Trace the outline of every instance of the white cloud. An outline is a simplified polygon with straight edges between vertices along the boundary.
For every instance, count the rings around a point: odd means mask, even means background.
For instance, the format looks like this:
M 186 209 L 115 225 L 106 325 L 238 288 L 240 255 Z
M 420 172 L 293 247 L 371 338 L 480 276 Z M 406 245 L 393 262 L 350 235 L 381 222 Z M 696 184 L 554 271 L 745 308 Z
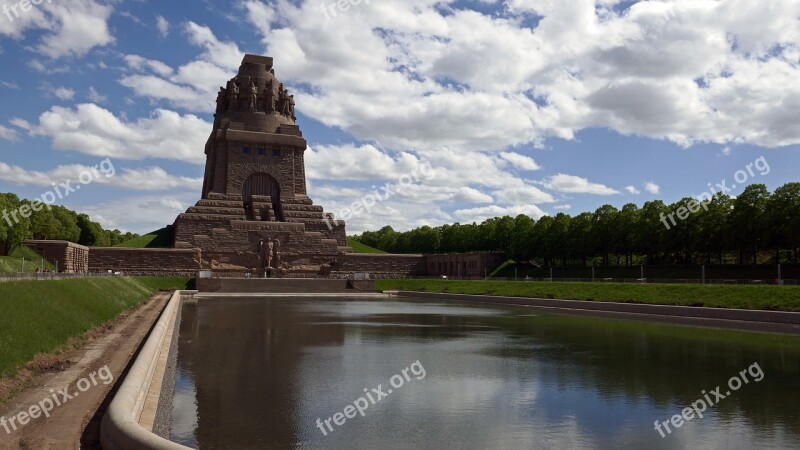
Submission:
M 501 152 L 500 157 L 507 161 L 511 163 L 514 168 L 525 171 L 535 171 L 541 168 L 533 159 L 527 156 L 516 153 L 510 152 Z
M 106 202 L 84 206 L 76 206 L 70 205 L 71 209 L 76 209 L 89 214 L 92 219 L 100 223 L 104 228 L 111 229 L 117 228 L 126 231 L 136 232 L 141 234 L 162 228 L 166 225 L 173 223 L 178 214 L 183 212 L 196 201 L 195 194 L 163 196 L 159 195 L 136 196 L 119 198 Z
M 69 180 L 73 188 L 84 180 L 91 180 L 91 184 L 109 185 L 131 190 L 146 191 L 152 191 L 182 189 L 199 191 L 202 186 L 202 178 L 193 178 L 170 175 L 160 167 L 151 167 L 143 169 L 131 169 L 125 168 L 117 169 L 112 160 L 111 165 L 103 164 L 96 168 L 82 165 L 62 165 L 47 171 L 28 170 L 18 166 L 13 166 L 0 162 L 0 180 L 21 186 L 37 186 L 50 188 L 55 183 L 62 183 Z
M 297 95 L 299 111 L 330 126 L 340 127 L 361 139 L 392 148 L 413 148 L 421 151 L 447 147 L 465 151 L 502 151 L 516 145 L 539 145 L 546 136 L 571 139 L 578 130 L 598 127 L 691 145 L 697 142 L 744 142 L 771 147 L 800 143 L 800 132 L 792 118 L 800 103 L 800 67 L 798 57 L 800 3 L 795 0 L 768 0 L 766 4 L 744 0 L 688 0 L 637 2 L 625 8 L 609 9 L 616 2 L 583 0 L 571 2 L 510 0 L 502 13 L 489 15 L 462 8 L 449 8 L 434 0 L 407 2 L 388 0 L 361 5 L 328 21 L 314 2 L 267 4 L 250 1 L 242 3 L 251 22 L 260 31 L 268 53 L 276 58 L 276 70 L 285 82 L 303 87 Z M 544 17 L 531 29 L 521 25 L 532 13 Z
M 75 94 L 74 90 L 64 87 L 58 87 L 53 90 L 53 95 L 55 95 L 58 99 L 66 101 L 68 100 L 72 100 Z
M 630 186 L 626 186 L 625 190 L 629 193 L 634 195 L 638 195 L 642 192 L 634 186 L 632 185 L 628 185 Z
M 124 159 L 160 158 L 178 160 L 198 164 L 204 163 L 204 144 L 213 125 L 193 115 L 181 115 L 173 111 L 158 109 L 148 118 L 141 118 L 133 122 L 125 121 L 117 117 L 111 112 L 94 104 L 80 104 L 74 108 L 54 107 L 40 116 L 38 124 L 31 124 L 21 119 L 12 119 L 13 124 L 27 130 L 33 136 L 43 136 L 52 139 L 53 149 L 76 151 L 91 155 Z
M 494 201 L 493 197 L 480 191 L 480 190 L 466 186 L 464 187 L 458 188 L 458 193 L 454 196 L 453 200 L 457 202 L 472 203 L 490 203 Z
M 138 55 L 125 55 L 123 58 L 129 67 L 137 71 L 145 71 L 149 70 L 161 76 L 170 76 L 173 72 L 172 68 L 166 64 L 160 61 L 147 59 Z
M 214 111 L 218 88 L 235 74 L 244 55 L 235 43 L 219 41 L 210 28 L 189 21 L 185 26 L 185 31 L 190 43 L 203 48 L 204 52 L 197 59 L 174 70 L 163 62 L 147 59 L 137 55 L 128 55 L 124 58 L 127 64 L 135 73 L 126 74 L 119 80 L 120 84 L 129 88 L 137 95 L 156 100 L 165 100 L 174 106 L 195 112 L 210 113 Z
M 169 21 L 159 14 L 156 18 L 156 26 L 159 32 L 162 37 L 168 37 L 170 29 L 170 25 Z
M 11 129 L 4 126 L 0 124 L 0 139 L 11 141 L 15 141 L 19 139 L 19 136 L 16 130 Z
M 550 177 L 543 182 L 544 187 L 560 192 L 567 193 L 594 194 L 597 195 L 609 195 L 618 194 L 619 192 L 607 186 L 597 183 L 593 183 L 585 178 L 558 173 L 557 175 Z
M 518 205 L 525 204 L 530 204 L 551 203 L 556 201 L 551 194 L 542 191 L 534 186 L 524 186 L 509 188 L 497 191 L 494 192 L 494 197 L 500 202 L 504 204 Z
M 652 182 L 646 182 L 644 186 L 645 191 L 646 191 L 651 194 L 656 195 L 660 193 L 660 186 Z
M 97 92 L 95 88 L 90 86 L 89 90 L 86 96 L 87 99 L 93 103 L 105 103 L 108 99 L 108 97 Z
M 529 216 L 537 220 L 547 214 L 535 205 L 526 205 L 507 207 L 503 207 L 494 205 L 484 207 L 456 210 L 453 215 L 463 222 L 481 222 L 487 219 L 506 215 L 514 217 L 521 214 Z
M 568 204 L 564 204 L 562 205 L 557 205 L 553 207 L 553 209 L 558 210 L 570 210 L 572 207 L 572 205 Z

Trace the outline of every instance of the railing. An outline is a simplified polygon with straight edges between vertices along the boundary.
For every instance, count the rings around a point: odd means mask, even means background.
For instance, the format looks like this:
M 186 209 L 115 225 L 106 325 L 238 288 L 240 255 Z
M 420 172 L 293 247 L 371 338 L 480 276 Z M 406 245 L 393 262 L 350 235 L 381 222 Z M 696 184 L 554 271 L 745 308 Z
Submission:
M 193 271 L 185 271 L 181 272 L 129 272 L 107 273 L 103 272 L 67 273 L 43 272 L 35 273 L 0 273 L 0 282 L 25 281 L 42 281 L 72 279 L 93 278 L 101 278 L 117 276 L 141 276 L 164 277 L 195 277 L 197 274 Z
M 495 277 L 491 278 L 477 277 L 441 276 L 416 276 L 414 277 L 407 277 L 413 279 L 436 279 L 486 281 L 547 282 L 566 282 L 609 283 L 672 284 L 724 284 L 747 285 L 775 285 L 779 284 L 777 279 L 708 279 L 704 281 L 700 279 L 675 279 L 635 278 L 602 278 L 598 277 L 594 279 L 590 278 L 548 278 L 520 277 L 516 278 L 510 277 Z M 800 280 L 794 279 L 783 279 L 780 284 L 795 286 L 800 285 Z

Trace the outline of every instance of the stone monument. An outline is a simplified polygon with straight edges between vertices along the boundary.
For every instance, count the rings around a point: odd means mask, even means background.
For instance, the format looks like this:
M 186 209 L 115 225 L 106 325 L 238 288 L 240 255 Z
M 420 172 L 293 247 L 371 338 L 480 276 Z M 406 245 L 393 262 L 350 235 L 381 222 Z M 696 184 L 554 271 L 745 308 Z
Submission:
M 304 157 L 307 144 L 296 122 L 294 98 L 276 77 L 272 58 L 246 54 L 237 75 L 220 88 L 213 128 L 205 148 L 206 160 L 202 199 L 177 218 L 174 225 L 176 248 L 198 248 L 202 250 L 203 267 L 210 267 L 213 260 L 218 268 L 234 271 L 259 271 L 266 267 L 272 267 L 289 276 L 320 276 L 329 273 L 332 263 L 352 250 L 347 246 L 344 222 L 334 221 L 307 196 Z

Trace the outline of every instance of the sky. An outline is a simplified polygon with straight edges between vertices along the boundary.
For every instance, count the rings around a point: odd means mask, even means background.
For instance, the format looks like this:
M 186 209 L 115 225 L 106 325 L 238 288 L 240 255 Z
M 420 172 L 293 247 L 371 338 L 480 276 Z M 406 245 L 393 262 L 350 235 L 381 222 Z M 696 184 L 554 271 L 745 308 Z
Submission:
M 211 131 L 217 90 L 235 75 L 245 53 L 273 56 L 276 75 L 295 94 L 298 122 L 307 140 L 306 163 L 310 198 L 338 216 L 350 205 L 390 185 L 391 197 L 347 218 L 349 234 L 391 226 L 400 231 L 424 225 L 479 222 L 494 216 L 527 214 L 534 218 L 565 212 L 575 215 L 609 203 L 617 207 L 659 199 L 670 202 L 708 192 L 723 180 L 734 196 L 751 183 L 765 183 L 770 190 L 800 179 L 800 0 L 684 0 L 660 1 L 578 0 L 381 0 L 345 1 L 179 0 L 36 0 L 36 4 L 0 0 L 0 190 L 33 199 L 58 189 L 57 203 L 88 214 L 106 227 L 143 233 L 169 225 L 201 196 L 205 143 Z

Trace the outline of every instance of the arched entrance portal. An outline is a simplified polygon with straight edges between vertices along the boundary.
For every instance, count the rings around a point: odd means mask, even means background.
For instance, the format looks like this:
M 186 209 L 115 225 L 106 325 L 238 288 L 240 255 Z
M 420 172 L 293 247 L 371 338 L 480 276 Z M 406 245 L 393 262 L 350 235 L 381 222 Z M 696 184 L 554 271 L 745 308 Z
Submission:
M 262 173 L 258 173 L 250 176 L 245 182 L 243 186 L 243 200 L 248 220 L 258 220 L 267 221 L 272 219 L 281 222 L 285 221 L 280 204 L 280 187 L 278 183 L 272 176 Z M 265 211 L 259 215 L 254 211 L 252 197 L 255 196 L 271 196 L 272 208 L 275 218 L 270 218 Z

